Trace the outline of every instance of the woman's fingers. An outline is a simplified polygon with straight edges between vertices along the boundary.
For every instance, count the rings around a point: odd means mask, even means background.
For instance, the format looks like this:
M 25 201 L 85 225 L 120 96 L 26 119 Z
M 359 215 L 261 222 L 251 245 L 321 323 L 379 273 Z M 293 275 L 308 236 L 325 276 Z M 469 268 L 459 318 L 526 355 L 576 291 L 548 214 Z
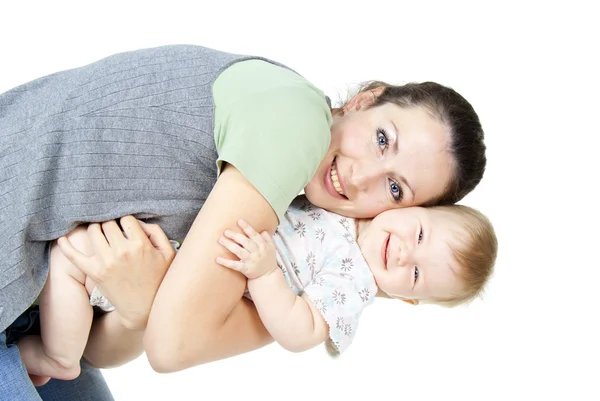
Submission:
M 136 226 L 141 230 L 143 235 L 150 241 L 155 248 L 160 250 L 164 249 L 168 249 L 173 248 L 169 240 L 169 239 L 159 225 L 155 224 L 149 224 L 139 220 L 136 220 Z
M 164 233 L 158 226 L 141 223 L 124 217 L 121 221 L 123 232 L 115 221 L 100 224 L 94 223 L 88 225 L 87 237 L 92 245 L 83 249 L 78 247 L 78 243 L 68 236 L 59 238 L 58 245 L 65 256 L 74 265 L 96 282 L 100 290 L 114 305 L 122 321 L 128 326 L 140 329 L 145 327 L 150 309 L 158 288 L 175 254 L 173 247 Z M 105 236 L 110 237 L 109 241 Z M 82 253 L 80 249 L 87 253 Z
M 148 224 L 136 219 L 136 226 L 140 228 L 145 236 L 149 240 L 153 247 L 159 251 L 165 258 L 168 261 L 169 265 L 175 256 L 175 250 L 172 245 L 167 236 L 161 228 L 156 224 Z M 132 222 L 132 226 L 134 225 Z
M 103 232 L 108 242 L 111 247 L 117 247 L 123 244 L 126 239 L 121 229 L 115 220 L 110 220 L 101 224 Z
M 93 248 L 95 254 L 100 255 L 106 255 L 110 250 L 110 246 L 101 227 L 101 225 L 97 223 L 89 224 L 87 229 L 89 238 Z
M 140 221 L 131 215 L 127 215 L 120 219 L 120 224 L 125 234 L 128 239 L 145 239 L 149 237 L 144 231 L 140 225 Z

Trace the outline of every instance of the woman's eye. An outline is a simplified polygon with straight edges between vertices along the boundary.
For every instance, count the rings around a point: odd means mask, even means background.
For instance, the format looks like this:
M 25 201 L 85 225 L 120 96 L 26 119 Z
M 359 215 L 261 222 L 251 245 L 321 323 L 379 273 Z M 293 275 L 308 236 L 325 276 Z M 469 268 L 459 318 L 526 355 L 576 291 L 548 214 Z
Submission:
M 400 186 L 395 182 L 394 181 L 390 181 L 390 191 L 394 199 L 394 200 L 399 201 L 402 199 L 402 190 Z
M 378 128 L 377 131 L 377 141 L 379 146 L 384 149 L 387 148 L 388 144 L 388 137 L 384 129 Z
M 414 283 L 416 283 L 418 279 L 419 275 L 419 271 L 418 267 L 415 266 L 414 275 Z
M 420 244 L 422 242 L 423 238 L 423 233 L 421 229 L 418 237 L 418 243 Z

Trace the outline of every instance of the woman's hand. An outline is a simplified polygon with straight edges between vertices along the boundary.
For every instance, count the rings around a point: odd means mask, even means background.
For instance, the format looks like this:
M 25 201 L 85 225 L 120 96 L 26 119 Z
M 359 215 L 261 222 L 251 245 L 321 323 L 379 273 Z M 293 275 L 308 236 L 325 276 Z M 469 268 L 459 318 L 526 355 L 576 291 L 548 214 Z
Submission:
M 115 312 L 119 314 L 123 325 L 132 330 L 145 329 L 155 295 L 175 255 L 175 251 L 163 231 L 156 225 L 146 224 L 130 216 L 124 216 L 120 221 L 123 232 L 115 220 L 99 224 L 95 223 L 88 225 L 88 235 L 94 251 L 94 256 L 87 256 L 76 250 L 65 236 L 58 239 L 58 245 L 66 257 L 78 268 L 94 281 L 102 293 L 115 307 Z

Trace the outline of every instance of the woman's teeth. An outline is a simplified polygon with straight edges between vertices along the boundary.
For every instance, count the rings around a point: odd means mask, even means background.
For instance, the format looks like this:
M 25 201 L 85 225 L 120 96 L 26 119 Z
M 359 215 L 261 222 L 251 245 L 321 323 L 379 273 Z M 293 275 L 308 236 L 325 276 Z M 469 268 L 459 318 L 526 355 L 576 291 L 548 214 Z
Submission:
M 345 197 L 345 195 L 343 192 L 338 178 L 336 166 L 335 161 L 332 165 L 331 169 L 331 173 L 330 173 L 334 188 L 339 194 Z

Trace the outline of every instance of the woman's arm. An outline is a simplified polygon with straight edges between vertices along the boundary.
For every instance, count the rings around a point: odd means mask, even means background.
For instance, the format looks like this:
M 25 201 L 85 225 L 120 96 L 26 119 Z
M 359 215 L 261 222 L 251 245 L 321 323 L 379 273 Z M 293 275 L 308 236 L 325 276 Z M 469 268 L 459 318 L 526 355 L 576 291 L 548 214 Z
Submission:
M 217 243 L 224 229 L 236 227 L 236 222 L 242 218 L 261 231 L 274 232 L 278 223 L 276 214 L 267 201 L 234 166 L 226 165 L 194 222 L 158 291 L 151 311 L 144 339 L 144 345 L 149 361 L 157 372 L 171 372 L 256 349 L 272 341 L 253 306 L 241 298 L 246 286 L 246 278 L 241 274 L 218 265 L 215 261 L 217 257 L 232 257 L 229 253 Z

